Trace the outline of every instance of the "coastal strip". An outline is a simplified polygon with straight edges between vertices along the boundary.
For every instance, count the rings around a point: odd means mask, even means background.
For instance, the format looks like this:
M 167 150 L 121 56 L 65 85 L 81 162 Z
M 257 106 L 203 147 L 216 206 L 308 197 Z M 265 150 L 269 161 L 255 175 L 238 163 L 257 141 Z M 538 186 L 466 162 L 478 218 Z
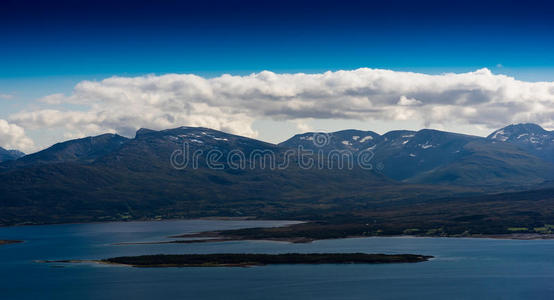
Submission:
M 523 240 L 535 240 L 554 239 L 554 233 L 525 233 L 521 232 L 503 233 L 475 233 L 465 232 L 461 234 L 450 234 L 437 230 L 406 229 L 388 232 L 372 231 L 368 229 L 368 224 L 351 223 L 347 224 L 337 223 L 307 222 L 301 224 L 279 227 L 259 228 L 261 227 L 215 231 L 209 231 L 197 233 L 177 235 L 168 237 L 176 240 L 167 241 L 168 243 L 192 243 L 255 240 L 280 241 L 294 243 L 308 243 L 318 240 L 324 240 L 350 238 L 385 237 L 416 237 L 439 238 L 483 238 L 500 239 Z
M 265 241 L 295 243 L 310 243 L 317 240 L 344 239 L 349 238 L 389 237 L 402 237 L 425 238 L 476 238 L 495 239 L 518 240 L 545 240 L 554 239 L 554 234 L 533 234 L 529 233 L 509 234 L 482 234 L 460 235 L 409 235 L 405 234 L 393 235 L 354 235 L 334 236 L 336 235 L 325 236 L 325 233 L 316 235 L 317 237 L 296 236 L 295 232 L 291 232 L 290 236 L 285 235 L 273 236 L 269 234 L 265 235 L 252 234 L 246 233 L 242 236 L 237 234 L 229 234 L 225 231 L 208 231 L 199 233 L 171 236 L 168 238 L 176 238 L 171 240 L 163 241 L 129 242 L 121 242 L 112 244 L 121 246 L 128 245 L 168 244 L 185 244 L 208 243 L 238 241 Z

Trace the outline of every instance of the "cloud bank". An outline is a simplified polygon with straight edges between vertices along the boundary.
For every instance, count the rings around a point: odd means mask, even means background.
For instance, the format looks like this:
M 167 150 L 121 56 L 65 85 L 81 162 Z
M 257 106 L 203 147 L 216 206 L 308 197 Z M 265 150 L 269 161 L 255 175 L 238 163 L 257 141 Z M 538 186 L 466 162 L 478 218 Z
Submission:
M 57 94 L 48 96 L 39 100 L 49 108 L 19 112 L 8 117 L 10 122 L 26 129 L 62 128 L 68 137 L 114 132 L 131 137 L 139 127 L 162 129 L 184 125 L 193 126 L 203 126 L 252 137 L 257 134 L 251 126 L 256 119 L 290 120 L 294 122 L 307 119 L 344 119 L 392 121 L 401 120 L 416 120 L 429 127 L 453 124 L 461 126 L 477 125 L 495 129 L 511 123 L 534 122 L 554 129 L 554 82 L 525 82 L 503 75 L 493 74 L 487 68 L 467 73 L 433 75 L 377 69 L 362 68 L 357 70 L 329 72 L 314 74 L 278 74 L 266 71 L 245 76 L 222 75 L 211 79 L 189 74 L 171 74 L 159 76 L 123 77 L 114 77 L 99 81 L 83 81 L 76 85 L 72 94 L 68 96 Z M 66 104 L 83 108 L 78 110 L 68 110 Z
M 0 146 L 8 150 L 12 149 L 16 149 L 26 151 L 33 149 L 34 145 L 33 141 L 25 135 L 24 129 L 17 125 L 8 123 L 6 120 L 0 119 Z

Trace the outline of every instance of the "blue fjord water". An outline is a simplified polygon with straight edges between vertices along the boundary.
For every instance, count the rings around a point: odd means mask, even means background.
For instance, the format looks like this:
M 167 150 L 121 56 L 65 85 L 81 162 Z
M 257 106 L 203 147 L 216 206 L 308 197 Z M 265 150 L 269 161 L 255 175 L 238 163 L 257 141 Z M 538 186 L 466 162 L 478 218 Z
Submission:
M 102 223 L 98 224 L 73 224 L 0 228 L 0 239 L 23 239 L 25 243 L 0 246 L 0 299 L 230 299 L 552 299 L 554 295 L 554 240 L 527 241 L 482 239 L 389 237 L 328 240 L 304 244 L 262 241 L 241 241 L 195 244 L 113 245 L 120 242 L 167 241 L 167 235 L 236 228 L 286 225 L 284 221 L 248 221 L 186 220 L 179 221 Z M 416 253 L 436 256 L 432 261 L 412 264 L 354 265 L 288 265 L 242 268 L 138 268 L 92 264 L 46 264 L 33 262 L 39 260 L 108 258 L 114 256 L 165 253 L 281 253 L 286 252 L 356 252 L 379 253 Z

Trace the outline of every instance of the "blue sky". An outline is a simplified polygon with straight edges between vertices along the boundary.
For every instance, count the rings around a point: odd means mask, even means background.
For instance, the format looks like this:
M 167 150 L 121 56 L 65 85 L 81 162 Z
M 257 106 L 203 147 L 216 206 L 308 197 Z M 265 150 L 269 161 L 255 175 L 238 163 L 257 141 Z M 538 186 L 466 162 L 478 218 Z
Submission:
M 494 68 L 500 64 L 516 76 L 519 69 L 526 78 L 539 80 L 547 77 L 554 66 L 554 21 L 551 17 L 552 7 L 548 2 L 480 1 L 356 1 L 352 2 L 294 1 L 265 2 L 261 1 L 206 1 L 202 3 L 182 1 L 115 1 L 7 1 L 0 13 L 2 45 L 0 49 L 0 78 L 46 78 L 72 76 L 103 77 L 113 75 L 133 75 L 149 73 L 185 72 L 210 75 L 228 72 L 239 74 L 267 69 L 280 72 L 333 70 L 366 67 L 436 72 L 472 70 L 484 67 Z M 541 74 L 531 75 L 535 69 Z
M 191 73 L 206 77 L 216 77 L 226 73 L 241 75 L 268 70 L 277 73 L 319 73 L 329 70 L 351 70 L 364 67 L 434 74 L 448 72 L 465 73 L 486 67 L 496 74 L 505 74 L 524 81 L 554 81 L 554 19 L 551 15 L 554 7 L 546 1 L 486 1 L 283 1 L 275 2 L 253 1 L 206 1 L 198 2 L 176 1 L 3 1 L 0 12 L 0 96 L 0 119 L 9 120 L 12 114 L 43 107 L 36 99 L 55 93 L 71 94 L 76 84 L 84 80 L 100 80 L 113 76 L 133 77 L 148 74 Z M 39 140 L 45 132 L 35 129 L 26 129 L 27 133 Z M 283 136 L 265 133 L 261 136 L 268 140 L 277 140 Z M 334 122 L 332 129 L 358 124 Z M 383 131 L 400 123 L 379 124 Z M 257 121 L 255 125 L 265 130 L 264 121 Z M 38 143 L 42 145 L 52 142 L 53 138 Z M 62 131 L 53 130 L 55 136 Z M 294 128 L 285 133 L 294 133 Z

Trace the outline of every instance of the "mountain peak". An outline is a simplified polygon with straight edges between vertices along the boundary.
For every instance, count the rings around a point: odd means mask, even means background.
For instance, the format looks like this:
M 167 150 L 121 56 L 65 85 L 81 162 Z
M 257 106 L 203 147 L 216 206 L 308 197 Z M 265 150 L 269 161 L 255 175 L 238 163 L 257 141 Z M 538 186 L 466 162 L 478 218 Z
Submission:
M 202 132 L 202 131 L 206 132 L 210 131 L 211 132 L 220 132 L 218 131 L 213 129 L 202 127 L 182 126 L 180 127 L 172 128 L 160 130 L 156 130 L 145 128 L 140 128 L 136 133 L 136 137 L 140 137 L 146 135 L 158 133 L 164 134 L 168 133 L 177 132 Z
M 512 128 L 521 130 L 536 131 L 542 132 L 547 131 L 539 125 L 534 123 L 518 123 L 516 124 L 512 124 L 505 127 L 506 128 Z
M 129 139 L 113 133 L 107 133 L 96 136 L 93 136 L 70 140 L 58 143 L 48 148 L 38 152 L 24 156 L 13 163 L 13 166 L 23 166 L 46 163 L 57 163 L 73 161 L 90 162 L 118 148 Z
M 537 124 L 531 123 L 523 123 L 519 124 L 512 124 L 495 131 L 486 138 L 490 140 L 511 143 L 525 150 L 530 153 L 547 161 L 554 162 L 554 131 L 547 131 Z
M 355 152 L 363 149 L 367 149 L 373 146 L 383 138 L 380 135 L 372 131 L 367 131 L 350 129 L 333 132 L 307 132 L 302 134 L 298 134 L 278 145 L 284 147 L 295 148 L 301 145 L 307 149 L 328 151 L 333 150 L 350 150 Z
M 142 135 L 148 134 L 151 133 L 156 132 L 155 130 L 144 128 L 139 128 L 141 129 L 137 130 L 135 136 L 138 137 Z
M 540 126 L 536 124 L 532 123 L 521 123 L 519 124 L 512 124 L 505 127 L 497 130 L 490 134 L 487 138 L 488 139 L 505 142 L 508 141 L 520 141 L 530 143 L 539 143 L 539 140 L 547 138 L 554 133 L 545 130 Z

